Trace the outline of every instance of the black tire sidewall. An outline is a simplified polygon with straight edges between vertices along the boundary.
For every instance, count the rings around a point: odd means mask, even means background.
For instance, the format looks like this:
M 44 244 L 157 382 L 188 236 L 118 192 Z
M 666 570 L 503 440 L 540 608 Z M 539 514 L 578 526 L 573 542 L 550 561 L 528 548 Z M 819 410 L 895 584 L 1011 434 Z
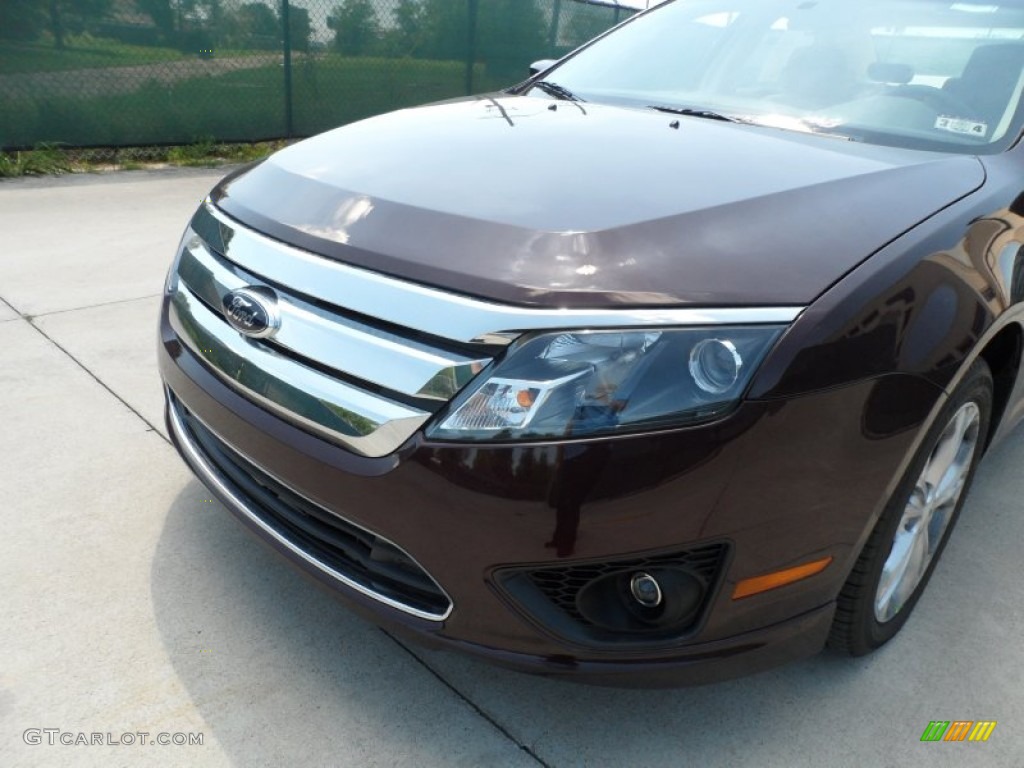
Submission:
M 849 648 L 855 654 L 867 653 L 887 642 L 903 627 L 924 591 L 955 527 L 985 447 L 993 405 L 993 379 L 986 362 L 978 359 L 942 407 L 878 522 L 870 540 L 872 561 L 869 568 L 869 577 L 858 600 Z M 972 401 L 977 405 L 980 413 L 979 440 L 963 489 L 941 540 L 925 572 L 910 598 L 893 618 L 883 623 L 875 618 L 874 604 L 884 565 L 891 551 L 895 533 L 920 474 L 952 417 L 962 406 Z

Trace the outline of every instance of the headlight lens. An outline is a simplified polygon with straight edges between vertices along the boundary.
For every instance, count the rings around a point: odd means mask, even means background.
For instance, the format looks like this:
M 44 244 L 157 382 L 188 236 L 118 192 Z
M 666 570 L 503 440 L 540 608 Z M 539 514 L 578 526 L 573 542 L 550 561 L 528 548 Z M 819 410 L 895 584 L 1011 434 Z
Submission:
M 505 358 L 461 393 L 445 416 L 427 430 L 428 437 L 436 439 L 490 441 L 588 436 L 690 424 L 720 416 L 739 399 L 761 361 L 784 328 L 774 326 L 626 331 L 615 332 L 595 331 L 565 332 L 537 335 L 515 343 Z
M 689 360 L 689 372 L 694 381 L 700 389 L 711 395 L 718 395 L 729 391 L 739 378 L 745 361 L 731 340 L 714 338 L 701 340 L 691 349 Z

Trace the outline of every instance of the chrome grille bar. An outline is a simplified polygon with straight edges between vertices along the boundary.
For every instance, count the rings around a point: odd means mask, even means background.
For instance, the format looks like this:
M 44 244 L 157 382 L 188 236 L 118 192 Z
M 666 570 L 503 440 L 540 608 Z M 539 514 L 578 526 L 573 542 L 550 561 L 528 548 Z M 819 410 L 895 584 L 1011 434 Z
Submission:
M 391 453 L 417 431 L 432 414 L 384 398 L 353 386 L 290 359 L 261 343 L 244 338 L 206 307 L 184 284 L 179 282 L 171 301 L 170 322 L 176 333 L 191 351 L 205 361 L 209 367 L 229 384 L 280 415 L 365 456 L 378 457 Z
M 488 356 L 468 357 L 443 350 L 361 323 L 337 313 L 332 313 L 288 293 L 286 288 L 274 286 L 282 325 L 274 336 L 274 342 L 301 357 L 353 377 L 411 396 L 446 402 L 491 360 Z M 186 239 L 178 270 L 179 279 L 197 296 L 219 311 L 225 295 L 232 290 L 262 284 L 261 279 L 216 255 L 197 236 Z

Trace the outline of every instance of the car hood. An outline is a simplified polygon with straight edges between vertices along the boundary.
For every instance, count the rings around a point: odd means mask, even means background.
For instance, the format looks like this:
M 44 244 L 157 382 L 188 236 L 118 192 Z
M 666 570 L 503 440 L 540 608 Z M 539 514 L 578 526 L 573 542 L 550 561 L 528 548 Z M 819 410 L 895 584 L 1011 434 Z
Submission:
M 806 305 L 875 250 L 984 183 L 983 167 L 975 158 L 888 148 L 783 130 L 668 115 L 652 111 L 515 96 L 494 96 L 469 99 L 395 112 L 339 128 L 283 150 L 256 167 L 224 180 L 212 197 L 225 213 L 272 237 L 350 264 L 493 301 L 550 307 Z

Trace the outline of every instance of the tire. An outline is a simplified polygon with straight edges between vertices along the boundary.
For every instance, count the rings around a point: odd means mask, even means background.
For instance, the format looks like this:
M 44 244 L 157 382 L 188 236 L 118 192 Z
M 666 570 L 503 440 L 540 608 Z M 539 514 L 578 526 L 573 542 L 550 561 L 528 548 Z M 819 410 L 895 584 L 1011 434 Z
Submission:
M 984 448 L 992 411 L 993 379 L 987 364 L 979 358 L 943 406 L 868 539 L 838 597 L 836 611 L 827 646 L 854 656 L 867 654 L 886 643 L 902 628 L 923 592 L 956 523 Z

